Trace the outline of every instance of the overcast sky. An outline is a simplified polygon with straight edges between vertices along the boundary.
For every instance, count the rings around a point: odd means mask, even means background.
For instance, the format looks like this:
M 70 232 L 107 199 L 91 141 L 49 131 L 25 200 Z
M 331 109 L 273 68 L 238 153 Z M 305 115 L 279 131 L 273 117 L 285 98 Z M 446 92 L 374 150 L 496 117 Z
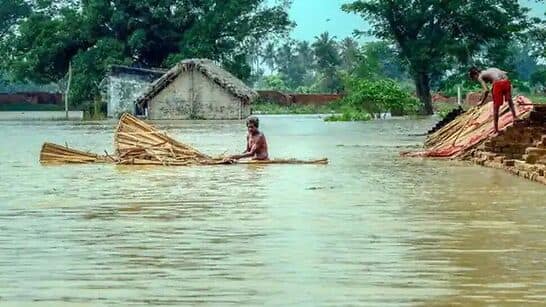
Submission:
M 312 40 L 321 33 L 327 31 L 339 38 L 343 38 L 351 35 L 355 29 L 365 30 L 369 27 L 362 18 L 354 14 L 347 14 L 341 10 L 341 5 L 345 3 L 350 3 L 350 0 L 293 0 L 293 4 L 290 10 L 290 18 L 298 24 L 292 33 L 292 37 L 299 40 Z M 546 3 L 538 3 L 531 0 L 525 0 L 520 3 L 532 7 L 534 16 L 544 16 L 546 9 Z

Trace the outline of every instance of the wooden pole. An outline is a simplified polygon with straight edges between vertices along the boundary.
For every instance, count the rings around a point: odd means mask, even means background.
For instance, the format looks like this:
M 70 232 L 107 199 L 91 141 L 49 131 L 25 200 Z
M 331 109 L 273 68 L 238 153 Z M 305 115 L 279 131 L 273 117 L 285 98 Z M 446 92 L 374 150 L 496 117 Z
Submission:
M 69 61 L 68 76 L 68 81 L 66 90 L 65 95 L 65 112 L 66 120 L 70 119 L 69 118 L 68 105 L 68 99 L 70 87 L 72 74 L 71 63 L 71 61 Z
M 457 91 L 457 102 L 460 107 L 462 103 L 461 99 L 462 100 L 461 86 L 458 86 Z

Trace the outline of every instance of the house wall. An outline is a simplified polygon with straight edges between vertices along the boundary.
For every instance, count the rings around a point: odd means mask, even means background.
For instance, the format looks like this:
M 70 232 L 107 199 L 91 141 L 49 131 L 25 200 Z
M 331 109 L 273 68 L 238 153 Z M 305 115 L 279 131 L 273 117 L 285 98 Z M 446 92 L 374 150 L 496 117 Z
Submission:
M 124 75 L 122 76 L 111 76 L 107 77 L 107 86 L 105 97 L 102 98 L 107 101 L 107 113 L 108 117 L 118 117 L 125 112 L 134 114 L 135 110 L 134 102 L 139 96 L 145 92 L 151 83 L 151 82 L 142 79 L 137 76 Z
M 150 119 L 237 119 L 246 117 L 250 115 L 250 105 L 242 103 L 240 99 L 232 95 L 226 90 L 203 75 L 201 72 L 190 71 L 181 73 L 173 82 L 152 99 L 149 103 L 148 115 Z

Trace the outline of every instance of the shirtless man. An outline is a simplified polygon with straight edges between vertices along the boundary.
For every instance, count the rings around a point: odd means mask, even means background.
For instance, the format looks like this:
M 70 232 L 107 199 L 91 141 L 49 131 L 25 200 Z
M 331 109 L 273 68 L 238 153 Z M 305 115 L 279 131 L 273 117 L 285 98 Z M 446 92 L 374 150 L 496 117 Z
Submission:
M 481 71 L 476 68 L 471 68 L 469 71 L 470 78 L 481 83 L 483 90 L 483 94 L 479 105 L 483 104 L 487 98 L 489 93 L 489 89 L 486 83 L 491 83 L 492 85 L 493 111 L 495 132 L 498 133 L 499 110 L 506 98 L 515 121 L 516 118 L 516 113 L 512 98 L 512 86 L 509 80 L 506 72 L 496 68 L 491 68 Z
M 252 116 L 247 119 L 246 123 L 248 132 L 247 137 L 247 144 L 245 152 L 243 154 L 230 156 L 227 160 L 236 160 L 246 158 L 251 158 L 254 160 L 268 160 L 268 148 L 266 139 L 264 134 L 258 130 L 259 124 L 258 118 Z

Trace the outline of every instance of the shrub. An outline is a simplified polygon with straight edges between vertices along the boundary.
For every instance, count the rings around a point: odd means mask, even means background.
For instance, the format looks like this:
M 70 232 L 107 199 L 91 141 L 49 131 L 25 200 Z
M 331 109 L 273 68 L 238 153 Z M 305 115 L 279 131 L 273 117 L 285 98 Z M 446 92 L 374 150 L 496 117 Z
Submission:
M 387 112 L 398 114 L 409 114 L 417 112 L 419 107 L 419 103 L 417 99 L 413 97 L 410 93 L 402 89 L 399 84 L 394 81 L 389 79 L 377 80 L 372 80 L 349 78 L 346 83 L 346 87 L 348 91 L 347 95 L 340 103 L 344 106 L 348 107 L 353 110 L 372 115 Z

